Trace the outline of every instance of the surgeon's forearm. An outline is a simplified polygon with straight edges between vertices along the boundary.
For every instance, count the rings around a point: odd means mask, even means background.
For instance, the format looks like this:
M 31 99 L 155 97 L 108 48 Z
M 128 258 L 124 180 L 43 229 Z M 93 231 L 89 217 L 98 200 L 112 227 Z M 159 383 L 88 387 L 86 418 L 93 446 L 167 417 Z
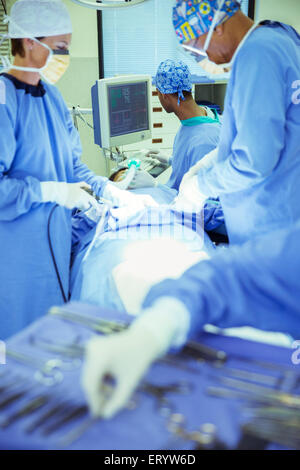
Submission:
M 90 170 L 87 165 L 86 165 L 80 161 L 77 161 L 74 166 L 74 182 L 79 182 L 84 181 L 89 184 L 90 184 L 93 190 L 98 197 L 101 197 L 108 180 L 106 177 L 95 175 L 95 173 Z
M 286 256 L 283 264 L 280 260 L 277 264 L 272 261 L 273 247 L 268 238 L 261 245 L 259 250 L 256 250 L 255 245 L 234 250 L 223 255 L 217 255 L 208 261 L 204 261 L 192 267 L 178 280 L 167 280 L 152 288 L 145 301 L 144 306 L 149 306 L 160 297 L 167 295 L 175 298 L 181 301 L 189 312 L 191 317 L 190 333 L 202 330 L 203 326 L 208 323 L 224 328 L 250 326 L 271 331 L 279 331 L 295 335 L 300 334 L 300 307 L 296 301 L 297 293 L 300 288 L 300 281 L 297 281 L 296 273 L 299 268 L 297 264 L 292 268 L 292 253 L 290 263 Z M 290 266 L 289 272 L 284 272 L 284 266 Z M 270 253 L 265 256 L 264 251 Z M 287 283 L 290 288 L 285 287 Z
M 181 347 L 186 341 L 190 327 L 190 315 L 184 304 L 177 299 L 166 294 L 153 302 L 151 308 L 144 310 L 140 316 L 134 323 L 134 328 L 138 327 L 149 332 L 150 337 L 155 338 L 156 344 L 160 346 L 156 349 L 159 353 L 158 356 L 162 355 L 168 351 L 168 349 Z
M 42 196 L 40 182 L 35 178 L 29 176 L 23 179 L 10 178 L 7 176 L 0 175 L 0 221 L 11 221 L 24 214 L 30 211 L 34 203 L 42 203 Z

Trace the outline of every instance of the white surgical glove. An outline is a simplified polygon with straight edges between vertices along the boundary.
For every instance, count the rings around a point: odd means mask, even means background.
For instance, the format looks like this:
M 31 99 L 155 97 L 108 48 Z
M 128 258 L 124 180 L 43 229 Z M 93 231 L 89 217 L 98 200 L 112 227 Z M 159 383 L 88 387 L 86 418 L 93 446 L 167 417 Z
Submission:
M 167 155 L 162 152 L 159 151 L 154 149 L 150 149 L 145 155 L 146 158 L 153 158 L 161 162 L 162 164 L 167 165 L 169 164 L 170 156 Z
M 146 171 L 144 170 L 139 170 L 137 171 L 136 171 L 135 175 L 132 181 L 129 186 L 129 189 L 135 189 L 151 187 L 156 187 L 158 183 L 156 179 Z
M 77 208 L 81 210 L 88 210 L 91 206 L 97 209 L 99 205 L 94 197 L 87 193 L 83 188 L 91 190 L 91 186 L 84 182 L 75 183 L 57 182 L 41 182 L 42 201 L 46 203 L 51 202 L 65 207 L 68 209 L 72 209 Z
M 197 174 L 190 179 L 184 185 L 181 183 L 178 196 L 174 200 L 172 207 L 178 211 L 193 213 L 199 213 L 203 210 L 204 204 L 208 197 L 208 196 L 202 193 L 199 188 Z
M 158 206 L 158 205 L 151 196 L 147 195 L 137 195 L 133 194 L 128 191 L 122 190 L 117 187 L 112 183 L 107 183 L 103 192 L 103 198 L 112 201 L 113 205 L 120 207 L 127 206 L 131 206 L 133 209 L 135 206 L 137 211 L 149 206 Z
M 211 167 L 213 165 L 217 158 L 219 149 L 217 148 L 213 150 L 207 154 L 199 161 L 193 166 L 190 169 L 184 176 L 181 183 L 179 190 L 184 188 L 192 178 L 193 176 L 197 175 L 200 170 L 207 169 Z
M 186 339 L 190 324 L 190 316 L 185 306 L 179 300 L 169 297 L 159 298 L 152 308 L 145 310 L 127 331 L 105 337 L 94 337 L 88 344 L 86 350 L 86 360 L 83 371 L 82 384 L 93 416 L 101 416 L 105 418 L 110 418 L 127 405 L 132 394 L 147 371 L 152 362 L 165 354 L 170 347 L 183 345 Z M 109 397 L 105 380 L 108 376 L 115 384 L 110 390 Z

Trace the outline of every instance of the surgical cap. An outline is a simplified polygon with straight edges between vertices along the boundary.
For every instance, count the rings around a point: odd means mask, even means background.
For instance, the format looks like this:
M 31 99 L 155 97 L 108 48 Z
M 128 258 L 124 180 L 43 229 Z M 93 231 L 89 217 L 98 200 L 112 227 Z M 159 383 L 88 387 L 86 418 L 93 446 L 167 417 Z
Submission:
M 18 0 L 12 7 L 10 16 L 6 17 L 6 21 L 9 22 L 9 27 L 8 34 L 10 38 L 43 37 L 53 36 L 72 33 L 72 26 L 70 16 L 68 10 L 61 0 Z
M 181 43 L 195 39 L 208 32 L 213 21 L 214 16 L 223 0 L 177 0 L 176 5 L 173 9 L 173 24 L 178 38 Z M 220 24 L 228 19 L 238 11 L 240 7 L 240 2 L 233 0 L 226 0 L 221 8 L 221 13 L 220 18 L 216 25 Z
M 159 65 L 157 73 L 155 79 L 155 83 L 156 87 L 161 93 L 165 94 L 169 94 L 178 93 L 178 104 L 180 103 L 180 99 L 185 100 L 183 93 L 182 94 L 183 90 L 188 91 L 192 90 L 191 74 L 188 67 L 180 60 L 175 62 L 174 60 L 169 59 L 164 61 Z

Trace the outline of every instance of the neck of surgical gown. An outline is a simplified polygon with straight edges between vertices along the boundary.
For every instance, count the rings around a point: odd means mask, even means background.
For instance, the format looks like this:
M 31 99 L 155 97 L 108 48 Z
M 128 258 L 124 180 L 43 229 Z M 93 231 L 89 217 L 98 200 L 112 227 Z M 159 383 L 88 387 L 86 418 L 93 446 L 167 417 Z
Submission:
M 221 127 L 218 116 L 215 120 L 209 117 L 197 117 L 181 121 L 181 125 L 177 133 L 174 141 L 172 161 L 172 173 L 167 184 L 170 188 L 178 190 L 183 177 L 185 173 L 208 153 L 213 150 L 218 146 Z
M 92 184 L 96 182 L 101 185 L 101 177 L 96 177 L 80 160 L 81 148 L 78 134 L 73 125 L 71 117 L 61 95 L 55 87 L 40 82 L 37 87 L 28 85 L 4 73 L 0 78 L 0 260 L 0 339 L 4 339 L 20 330 L 40 316 L 46 313 L 50 306 L 64 303 L 50 253 L 47 233 L 50 213 L 55 205 L 41 203 L 40 181 L 74 182 L 84 180 Z M 54 211 L 49 227 L 52 244 L 65 295 L 68 297 L 69 287 L 69 271 L 71 244 L 71 211 L 58 206 Z

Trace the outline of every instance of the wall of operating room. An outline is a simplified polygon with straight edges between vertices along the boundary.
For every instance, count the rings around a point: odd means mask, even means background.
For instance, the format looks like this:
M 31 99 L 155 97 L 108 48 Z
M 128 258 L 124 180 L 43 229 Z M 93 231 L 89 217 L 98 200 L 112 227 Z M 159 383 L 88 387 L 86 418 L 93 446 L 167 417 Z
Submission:
M 256 19 L 260 20 L 267 19 L 279 20 L 286 23 L 291 25 L 300 32 L 300 17 L 294 14 L 299 4 L 299 0 L 286 0 L 282 1 L 278 0 L 256 0 Z

